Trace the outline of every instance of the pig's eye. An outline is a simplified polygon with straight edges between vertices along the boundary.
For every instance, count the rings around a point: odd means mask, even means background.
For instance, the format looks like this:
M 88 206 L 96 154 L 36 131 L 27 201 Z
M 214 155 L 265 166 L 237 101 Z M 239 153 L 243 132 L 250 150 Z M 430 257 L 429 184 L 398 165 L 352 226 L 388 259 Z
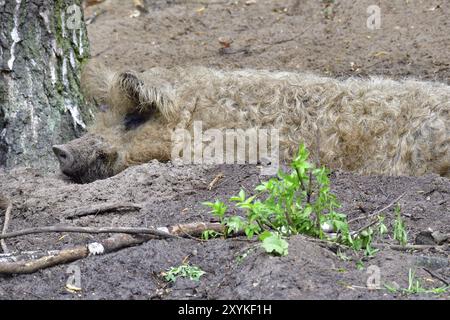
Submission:
M 148 111 L 140 112 L 136 111 L 128 114 L 125 117 L 123 121 L 124 126 L 126 131 L 134 129 L 138 127 L 150 119 L 154 111 L 152 110 L 146 110 Z

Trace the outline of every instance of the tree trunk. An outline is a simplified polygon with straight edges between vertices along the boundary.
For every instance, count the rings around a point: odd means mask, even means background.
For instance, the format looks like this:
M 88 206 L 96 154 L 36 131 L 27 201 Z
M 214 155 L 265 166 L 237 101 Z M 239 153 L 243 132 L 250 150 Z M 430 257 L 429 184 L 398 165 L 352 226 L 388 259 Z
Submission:
M 42 168 L 50 168 L 57 164 L 51 150 L 51 145 L 63 142 L 78 136 L 83 132 L 87 122 L 92 118 L 91 107 L 84 103 L 80 90 L 79 76 L 81 67 L 89 56 L 89 47 L 86 29 L 79 0 L 0 0 L 0 167 L 20 165 Z

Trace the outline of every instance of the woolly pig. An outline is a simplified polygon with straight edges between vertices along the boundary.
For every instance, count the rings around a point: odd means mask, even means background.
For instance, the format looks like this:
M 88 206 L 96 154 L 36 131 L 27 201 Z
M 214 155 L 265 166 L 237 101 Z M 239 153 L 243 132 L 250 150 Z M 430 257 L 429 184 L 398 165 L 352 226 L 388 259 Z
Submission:
M 63 173 L 80 182 L 88 182 L 114 175 L 128 167 L 155 159 L 162 161 L 170 160 L 173 130 L 182 128 L 191 131 L 195 121 L 201 121 L 204 130 L 212 128 L 224 129 L 275 128 L 279 129 L 279 149 L 281 159 L 288 160 L 294 155 L 300 142 L 304 142 L 323 165 L 364 174 L 403 175 L 421 175 L 432 172 L 450 178 L 450 87 L 445 84 L 412 80 L 395 81 L 376 77 L 365 79 L 352 78 L 340 80 L 304 73 L 276 72 L 256 70 L 223 71 L 200 67 L 164 69 L 156 68 L 140 73 L 130 71 L 114 73 L 91 61 L 83 72 L 82 80 L 85 96 L 100 105 L 96 120 L 85 136 L 65 144 L 53 147 Z

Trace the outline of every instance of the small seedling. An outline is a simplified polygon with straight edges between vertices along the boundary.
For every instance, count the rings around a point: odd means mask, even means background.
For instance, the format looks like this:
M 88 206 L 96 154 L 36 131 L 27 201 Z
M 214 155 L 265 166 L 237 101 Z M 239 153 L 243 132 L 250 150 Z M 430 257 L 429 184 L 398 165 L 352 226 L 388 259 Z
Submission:
M 360 260 L 356 262 L 356 268 L 361 271 L 362 270 L 364 270 L 364 262 L 361 260 Z
M 249 248 L 243 253 L 236 257 L 236 262 L 239 263 L 243 262 L 250 254 L 253 250 L 254 252 L 255 247 L 250 247 L 252 248 Z
M 207 240 L 215 238 L 217 238 L 223 235 L 223 234 L 213 230 L 206 230 L 202 232 L 201 237 L 202 240 Z
M 336 253 L 337 256 L 340 260 L 345 261 L 349 261 L 352 259 L 349 257 L 343 252 L 339 249 L 338 249 Z
M 356 251 L 364 250 L 366 256 L 371 257 L 378 251 L 371 246 L 373 239 L 376 234 L 384 235 L 388 231 L 384 221 L 384 217 L 378 217 L 378 222 L 356 232 L 350 232 L 349 226 L 346 215 L 337 211 L 340 205 L 336 197 L 331 191 L 329 176 L 330 172 L 326 167 L 317 167 L 308 161 L 309 153 L 302 143 L 297 154 L 290 165 L 290 172 L 279 171 L 276 177 L 263 182 L 255 188 L 256 194 L 248 197 L 243 189 L 239 191 L 238 195 L 230 198 L 236 209 L 241 211 L 240 215 L 227 215 L 228 206 L 220 200 L 213 202 L 204 202 L 203 204 L 211 208 L 211 213 L 218 218 L 225 227 L 224 237 L 234 233 L 244 232 L 249 239 L 258 236 L 262 246 L 268 253 L 282 256 L 288 254 L 288 243 L 285 239 L 292 235 L 301 234 L 344 245 Z M 406 233 L 403 221 L 398 213 L 396 224 L 398 241 L 406 242 Z
M 404 222 L 401 216 L 401 209 L 399 204 L 398 203 L 394 210 L 396 215 L 396 219 L 394 222 L 394 239 L 398 241 L 400 245 L 405 246 L 407 243 L 407 233 Z
M 206 273 L 198 267 L 196 266 L 192 266 L 188 264 L 183 264 L 177 267 L 172 267 L 166 272 L 162 273 L 166 281 L 170 282 L 174 282 L 180 277 L 188 278 L 191 280 L 195 281 L 199 281 L 200 277 Z
M 385 217 L 383 216 L 378 216 L 378 231 L 380 236 L 382 236 L 388 232 L 387 226 L 384 223 Z
M 223 221 L 223 219 L 224 215 L 227 210 L 228 207 L 222 202 L 218 200 L 217 199 L 214 203 L 210 202 L 205 202 L 202 204 L 211 208 L 210 214 L 211 212 L 213 216 L 218 217 L 221 222 Z
M 386 289 L 391 293 L 395 293 L 399 292 L 406 295 L 421 294 L 421 293 L 430 294 L 437 294 L 437 295 L 445 293 L 450 289 L 450 286 L 444 286 L 436 288 L 429 289 L 423 288 L 419 280 L 415 278 L 415 273 L 409 268 L 408 277 L 408 288 L 399 289 L 391 285 L 385 284 Z

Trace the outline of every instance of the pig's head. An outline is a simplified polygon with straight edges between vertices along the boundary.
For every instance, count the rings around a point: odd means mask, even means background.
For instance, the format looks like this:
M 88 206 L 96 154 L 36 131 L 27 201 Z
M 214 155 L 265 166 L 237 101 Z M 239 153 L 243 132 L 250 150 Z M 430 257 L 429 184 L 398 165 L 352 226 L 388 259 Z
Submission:
M 53 146 L 53 150 L 59 162 L 61 171 L 77 183 L 86 183 L 112 176 L 132 165 L 148 162 L 153 159 L 162 160 L 169 160 L 170 156 L 171 133 L 175 123 L 172 115 L 174 110 L 169 88 L 166 84 L 157 86 L 157 80 L 150 74 L 145 75 L 128 72 L 115 75 L 110 75 L 101 72 L 90 76 L 87 80 L 89 84 L 88 98 L 93 97 L 96 103 L 102 105 L 97 114 L 95 122 L 88 130 L 87 134 L 66 144 Z
M 115 174 L 117 170 L 119 153 L 117 149 L 109 144 L 104 138 L 99 135 L 93 134 L 87 134 L 80 138 L 73 140 L 66 144 L 62 145 L 54 145 L 53 150 L 59 162 L 61 171 L 77 183 L 87 183 L 99 179 L 103 179 Z

